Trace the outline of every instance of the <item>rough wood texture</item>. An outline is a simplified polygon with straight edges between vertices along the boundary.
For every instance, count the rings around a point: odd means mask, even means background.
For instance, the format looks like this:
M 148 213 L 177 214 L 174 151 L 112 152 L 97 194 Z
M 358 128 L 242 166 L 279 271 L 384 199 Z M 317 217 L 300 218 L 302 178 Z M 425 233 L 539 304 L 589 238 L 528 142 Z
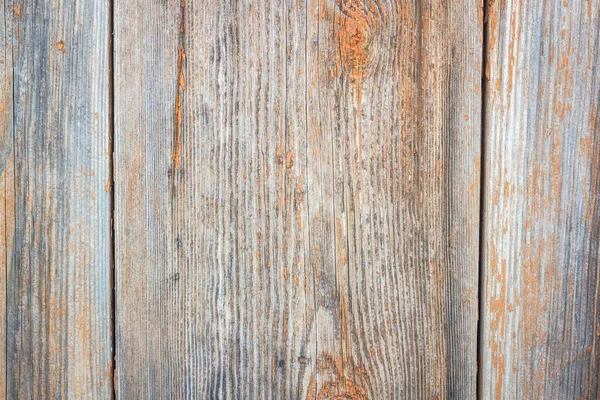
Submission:
M 482 9 L 478 1 L 259 1 L 115 0 L 115 28 L 117 355 L 117 394 L 122 397 L 219 398 L 474 398 L 476 378 Z
M 481 398 L 506 399 L 595 399 L 598 395 L 598 336 L 600 332 L 598 304 L 599 276 L 598 270 L 600 193 L 600 137 L 598 110 L 600 98 L 599 46 L 600 24 L 600 3 L 592 0 L 505 0 L 490 2 L 488 21 L 488 41 L 485 107 L 484 272 L 485 289 L 483 306 Z
M 69 398 L 109 398 L 111 393 L 110 232 L 109 154 L 108 41 L 109 10 L 106 2 L 93 0 L 63 1 L 3 1 L 0 76 L 2 93 L 0 105 L 0 263 L 3 277 L 2 308 L 6 297 L 6 318 L 3 311 L 2 331 L 6 346 L 3 350 L 1 397 L 9 399 Z

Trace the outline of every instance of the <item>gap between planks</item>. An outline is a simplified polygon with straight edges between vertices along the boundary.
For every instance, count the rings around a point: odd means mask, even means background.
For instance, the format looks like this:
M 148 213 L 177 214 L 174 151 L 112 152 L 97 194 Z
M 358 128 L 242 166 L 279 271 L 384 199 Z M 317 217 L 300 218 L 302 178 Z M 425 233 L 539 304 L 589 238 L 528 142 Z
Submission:
M 481 6 L 482 11 L 481 62 L 481 101 L 480 108 L 481 112 L 480 125 L 480 183 L 479 188 L 480 192 L 479 203 L 479 220 L 478 287 L 478 298 L 477 337 L 477 362 L 476 391 L 475 395 L 476 399 L 482 399 L 482 388 L 483 384 L 482 380 L 483 350 L 483 336 L 482 331 L 483 325 L 484 283 L 484 250 L 483 246 L 485 227 L 485 163 L 486 154 L 485 137 L 486 96 L 488 80 L 486 76 L 486 71 L 489 66 L 487 61 L 488 41 L 488 0 L 482 0 Z
M 110 200 L 110 297 L 110 308 L 111 316 L 110 320 L 111 340 L 111 372 L 110 374 L 111 398 L 116 399 L 116 337 L 116 284 L 115 257 L 116 253 L 115 242 L 115 179 L 114 172 L 115 142 L 114 138 L 115 130 L 115 115 L 114 88 L 115 84 L 114 51 L 114 0 L 109 0 L 108 5 L 109 9 L 108 16 L 108 85 L 109 108 L 108 115 L 109 151 L 110 151 L 109 164 Z

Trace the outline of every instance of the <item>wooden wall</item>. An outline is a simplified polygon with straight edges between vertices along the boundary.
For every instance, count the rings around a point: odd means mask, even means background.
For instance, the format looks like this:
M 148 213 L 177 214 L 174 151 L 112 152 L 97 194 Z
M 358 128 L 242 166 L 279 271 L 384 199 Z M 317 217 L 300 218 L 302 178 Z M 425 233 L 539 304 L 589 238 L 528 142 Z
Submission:
M 393 0 L 7 0 L 0 5 L 0 247 L 0 398 L 349 399 L 592 399 L 600 395 L 598 384 L 600 197 L 600 50 L 600 4 L 591 0 Z

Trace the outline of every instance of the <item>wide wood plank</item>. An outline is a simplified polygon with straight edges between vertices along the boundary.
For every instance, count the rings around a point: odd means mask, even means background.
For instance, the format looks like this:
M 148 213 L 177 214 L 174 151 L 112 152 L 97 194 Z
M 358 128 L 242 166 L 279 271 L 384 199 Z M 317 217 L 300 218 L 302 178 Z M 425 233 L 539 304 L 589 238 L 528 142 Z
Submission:
M 115 0 L 115 67 L 117 355 L 117 394 L 123 398 L 475 398 L 476 377 L 480 152 L 482 8 L 476 0 L 462 2 L 317 0 L 289 1 Z
M 598 324 L 600 187 L 600 136 L 598 109 L 600 98 L 599 46 L 600 34 L 600 2 L 585 0 L 506 0 L 489 2 L 485 108 L 484 248 L 483 252 L 485 292 L 483 300 L 481 398 L 510 399 L 571 399 L 598 398 L 598 339 L 600 328 Z
M 91 0 L 64 1 L 40 0 L 20 0 L 3 2 L 2 23 L 0 125 L 0 263 L 3 277 L 2 308 L 6 297 L 6 318 L 2 312 L 3 359 L 2 397 L 7 399 L 72 398 L 108 399 L 111 394 L 110 219 L 108 58 L 109 10 L 106 2 Z
M 317 392 L 324 398 L 346 397 L 365 398 L 475 398 L 478 270 L 478 230 L 480 127 L 480 46 L 482 35 L 477 1 L 453 2 L 406 1 L 402 2 L 309 1 L 309 25 L 313 35 L 308 43 L 308 170 L 304 182 L 300 173 L 298 181 L 306 186 L 310 260 L 315 270 Z

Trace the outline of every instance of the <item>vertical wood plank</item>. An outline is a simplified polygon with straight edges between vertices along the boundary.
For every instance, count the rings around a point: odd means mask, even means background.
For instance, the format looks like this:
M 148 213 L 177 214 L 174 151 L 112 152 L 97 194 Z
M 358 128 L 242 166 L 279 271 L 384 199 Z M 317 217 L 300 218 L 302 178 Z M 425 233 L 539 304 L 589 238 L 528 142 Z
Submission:
M 317 360 L 317 391 L 323 398 L 474 398 L 475 392 L 477 331 L 479 162 L 480 136 L 480 45 L 482 37 L 478 2 L 445 2 L 309 1 L 311 25 L 316 32 L 310 43 L 309 123 L 308 161 L 309 229 L 311 261 L 315 264 Z
M 179 399 L 186 388 L 186 380 L 193 382 L 203 377 L 185 373 L 186 358 L 181 356 L 181 349 L 187 348 L 189 340 L 197 341 L 180 328 L 187 319 L 180 311 L 185 304 L 180 301 L 187 293 L 179 287 L 183 276 L 176 268 L 174 228 L 173 177 L 173 140 L 175 133 L 175 121 L 180 119 L 181 99 L 178 89 L 178 71 L 183 61 L 183 53 L 178 54 L 182 10 L 179 1 L 166 1 L 116 1 L 114 13 L 115 37 L 115 240 L 117 372 L 116 383 L 117 396 L 121 398 L 135 398 L 139 396 L 151 398 L 171 397 Z M 188 302 L 195 301 L 194 294 L 190 292 Z M 207 305 L 199 304 L 199 309 L 205 309 Z M 216 266 L 205 265 L 216 270 Z
M 0 189 L 2 228 L 1 259 L 3 274 L 7 274 L 5 331 L 6 344 L 6 398 L 73 398 L 107 399 L 111 394 L 110 267 L 110 200 L 108 123 L 109 119 L 108 76 L 108 3 L 103 1 L 50 1 L 19 0 L 3 2 L 2 81 L 2 98 L 0 108 Z
M 484 260 L 484 318 L 482 326 L 482 398 L 509 399 L 536 398 L 598 398 L 598 335 L 600 328 L 598 321 L 598 274 L 600 182 L 600 134 L 598 122 L 600 91 L 599 55 L 600 5 L 597 1 L 573 0 L 514 1 L 489 1 L 487 20 L 488 43 L 486 76 L 485 119 Z
M 476 376 L 480 123 L 482 14 L 479 2 L 379 1 L 140 1 L 115 1 L 115 59 L 117 342 L 117 390 L 120 397 L 227 398 L 474 398 Z
M 9 261 L 12 253 L 14 226 L 14 175 L 13 136 L 12 115 L 13 105 L 13 88 L 12 53 L 7 32 L 7 22 L 6 7 L 3 2 L 0 6 L 0 95 L 0 336 L 2 340 L 0 344 L 0 397 L 7 399 L 7 393 L 7 339 L 7 325 L 6 312 L 7 288 L 10 263 Z

